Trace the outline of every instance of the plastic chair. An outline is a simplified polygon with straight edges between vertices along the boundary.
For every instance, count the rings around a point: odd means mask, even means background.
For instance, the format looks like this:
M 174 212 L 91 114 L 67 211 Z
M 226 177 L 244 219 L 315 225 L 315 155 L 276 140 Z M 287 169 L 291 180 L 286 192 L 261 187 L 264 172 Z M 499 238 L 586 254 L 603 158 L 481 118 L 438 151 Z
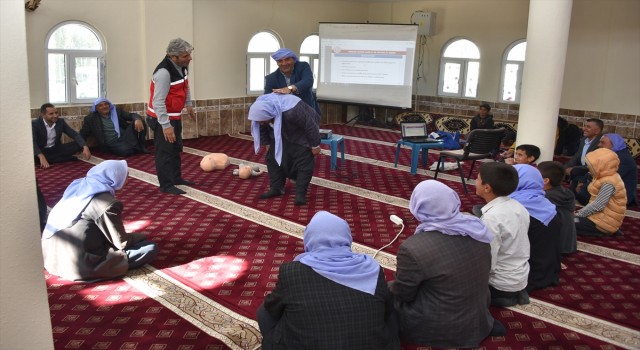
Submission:
M 464 148 L 459 150 L 441 151 L 435 173 L 434 178 L 436 180 L 442 164 L 447 157 L 455 159 L 457 163 L 459 172 L 465 193 L 468 193 L 460 161 L 472 160 L 472 164 L 470 168 L 467 180 L 469 180 L 475 165 L 476 160 L 485 159 L 494 159 L 499 150 L 500 144 L 505 132 L 503 127 L 498 129 L 476 129 L 471 131 L 467 136 Z

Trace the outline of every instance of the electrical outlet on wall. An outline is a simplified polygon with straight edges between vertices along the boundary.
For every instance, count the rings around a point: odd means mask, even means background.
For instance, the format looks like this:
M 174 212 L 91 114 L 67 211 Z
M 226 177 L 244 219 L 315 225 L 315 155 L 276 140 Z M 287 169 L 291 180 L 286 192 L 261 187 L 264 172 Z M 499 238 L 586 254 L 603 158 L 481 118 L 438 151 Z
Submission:
M 412 14 L 411 19 L 411 24 L 418 24 L 418 35 L 425 35 L 429 36 L 435 34 L 435 21 L 436 13 L 434 12 L 417 11 Z

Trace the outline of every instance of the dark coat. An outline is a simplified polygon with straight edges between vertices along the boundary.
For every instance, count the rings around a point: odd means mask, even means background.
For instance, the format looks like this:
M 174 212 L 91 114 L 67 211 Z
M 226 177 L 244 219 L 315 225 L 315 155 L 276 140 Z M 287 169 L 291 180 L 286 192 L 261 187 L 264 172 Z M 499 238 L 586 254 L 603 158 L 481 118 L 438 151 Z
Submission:
M 581 162 L 582 153 L 585 146 L 585 138 L 581 138 L 578 149 L 570 160 L 565 164 L 565 168 L 579 166 L 583 166 Z M 587 153 L 591 152 L 600 147 L 598 145 L 602 134 L 596 136 L 589 146 Z
M 97 111 L 85 116 L 83 124 L 79 134 L 86 140 L 91 136 L 95 137 L 97 144 L 101 151 L 108 152 L 109 150 L 105 142 L 104 132 L 100 114 Z M 118 107 L 115 112 L 117 112 L 119 125 L 122 132 L 137 120 L 141 120 L 144 124 L 144 121 L 141 116 L 135 113 L 129 113 Z
M 308 63 L 300 61 L 298 61 L 294 64 L 294 68 L 290 80 L 290 84 L 295 85 L 297 90 L 295 94 L 297 96 L 314 109 L 319 114 L 321 114 L 313 89 L 314 80 L 313 73 Z M 287 84 L 284 76 L 278 69 L 265 77 L 265 84 L 264 93 L 267 94 L 274 92 L 271 90 L 287 87 Z
M 561 267 L 561 256 L 560 252 L 561 236 L 560 234 L 562 223 L 557 213 L 547 226 L 534 217 L 530 216 L 530 223 L 528 231 L 528 235 L 530 243 L 530 256 L 529 261 L 530 269 L 528 278 L 527 291 L 531 291 L 558 284 Z
M 477 241 L 467 236 L 453 236 L 434 231 L 429 231 L 412 235 L 401 244 L 397 257 L 396 279 L 390 283 L 391 291 L 395 298 L 395 306 L 400 322 L 400 336 L 402 340 L 415 344 L 442 348 L 457 347 L 477 347 L 491 332 L 493 325 L 493 318 L 489 311 L 490 297 L 488 282 L 491 265 L 491 249 L 489 244 Z
M 577 249 L 577 242 L 576 229 L 574 221 L 575 203 L 575 196 L 569 189 L 562 186 L 557 186 L 545 191 L 545 195 L 556 207 L 557 215 L 560 221 L 561 225 L 559 233 L 560 237 L 560 250 L 561 254 L 569 254 L 575 252 Z
M 45 267 L 50 273 L 69 280 L 86 281 L 91 281 L 116 278 L 124 275 L 128 270 L 128 258 L 124 249 L 129 245 L 134 243 L 135 237 L 125 232 L 121 213 L 124 206 L 109 193 L 105 192 L 94 196 L 87 206 L 80 215 L 79 219 L 72 226 L 59 231 L 51 237 L 42 240 L 42 245 Z
M 47 131 L 42 117 L 32 120 L 32 135 L 34 156 L 37 156 L 42 153 L 42 149 L 46 146 L 47 140 Z M 58 118 L 54 128 L 56 133 L 55 145 L 61 145 L 61 138 L 63 133 L 72 138 L 80 147 L 84 147 L 85 141 L 81 135 L 69 126 L 63 118 Z
M 487 115 L 484 119 L 479 116 L 481 115 L 476 115 L 475 117 L 471 119 L 470 126 L 470 130 L 481 129 L 494 129 L 495 127 L 493 117 L 493 115 Z
M 388 325 L 393 309 L 393 303 L 381 267 L 374 296 L 345 286 L 332 281 L 315 272 L 312 268 L 299 262 L 290 262 L 280 266 L 277 285 L 271 294 L 265 296 L 264 307 L 268 313 L 279 322 L 273 332 L 273 343 L 269 348 L 278 349 L 357 350 L 400 349 L 396 334 L 392 334 Z

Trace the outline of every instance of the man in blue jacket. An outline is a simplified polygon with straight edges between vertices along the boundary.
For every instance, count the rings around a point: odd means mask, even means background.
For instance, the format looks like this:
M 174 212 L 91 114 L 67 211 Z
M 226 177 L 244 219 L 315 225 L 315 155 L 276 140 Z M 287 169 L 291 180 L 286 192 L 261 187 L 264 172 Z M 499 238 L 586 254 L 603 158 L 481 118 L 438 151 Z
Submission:
M 276 51 L 271 57 L 276 61 L 279 68 L 275 71 L 265 77 L 265 83 L 264 94 L 268 94 L 273 92 L 281 94 L 293 94 L 298 97 L 314 109 L 317 113 L 321 115 L 320 110 L 313 91 L 314 78 L 309 63 L 300 61 L 294 52 L 287 48 L 283 48 Z

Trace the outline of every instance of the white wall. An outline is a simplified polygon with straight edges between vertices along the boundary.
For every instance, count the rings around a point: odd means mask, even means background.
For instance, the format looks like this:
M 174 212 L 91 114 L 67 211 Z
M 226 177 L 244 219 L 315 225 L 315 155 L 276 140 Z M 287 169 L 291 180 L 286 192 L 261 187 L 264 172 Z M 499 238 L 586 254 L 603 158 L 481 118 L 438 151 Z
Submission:
M 0 206 L 0 277 L 0 349 L 14 350 L 53 349 L 50 318 L 43 269 L 43 261 L 40 248 L 39 227 L 31 136 L 31 127 L 29 118 L 16 118 L 16 116 L 29 115 L 29 87 L 27 66 L 23 63 L 27 54 L 24 9 L 24 0 L 0 0 L 0 22 L 2 26 L 0 33 L 0 50 L 2 54 L 0 70 L 0 122 L 6 126 L 0 129 Z
M 96 1 L 74 0 L 45 0 L 36 12 L 27 15 L 31 107 L 36 108 L 45 100 L 44 40 L 49 29 L 64 20 L 73 19 L 84 21 L 96 26 L 107 39 L 108 81 L 108 97 L 117 103 L 146 101 L 151 72 L 162 56 L 169 40 L 180 35 L 196 48 L 191 68 L 194 98 L 205 99 L 244 96 L 246 80 L 245 52 L 248 41 L 253 34 L 263 29 L 272 29 L 282 37 L 287 47 L 297 50 L 304 36 L 317 31 L 317 22 L 336 22 L 409 23 L 412 13 L 419 10 L 436 12 L 436 32 L 426 42 L 425 80 L 419 82 L 416 94 L 435 96 L 437 91 L 439 59 L 443 45 L 453 37 L 460 36 L 472 39 L 479 46 L 482 56 L 478 100 L 498 101 L 502 54 L 510 43 L 526 37 L 529 0 L 436 0 L 385 2 L 262 0 L 218 0 L 214 1 L 192 0 L 108 0 Z M 573 7 L 567 61 L 561 107 L 616 113 L 640 114 L 640 9 L 640 0 L 578 0 Z

